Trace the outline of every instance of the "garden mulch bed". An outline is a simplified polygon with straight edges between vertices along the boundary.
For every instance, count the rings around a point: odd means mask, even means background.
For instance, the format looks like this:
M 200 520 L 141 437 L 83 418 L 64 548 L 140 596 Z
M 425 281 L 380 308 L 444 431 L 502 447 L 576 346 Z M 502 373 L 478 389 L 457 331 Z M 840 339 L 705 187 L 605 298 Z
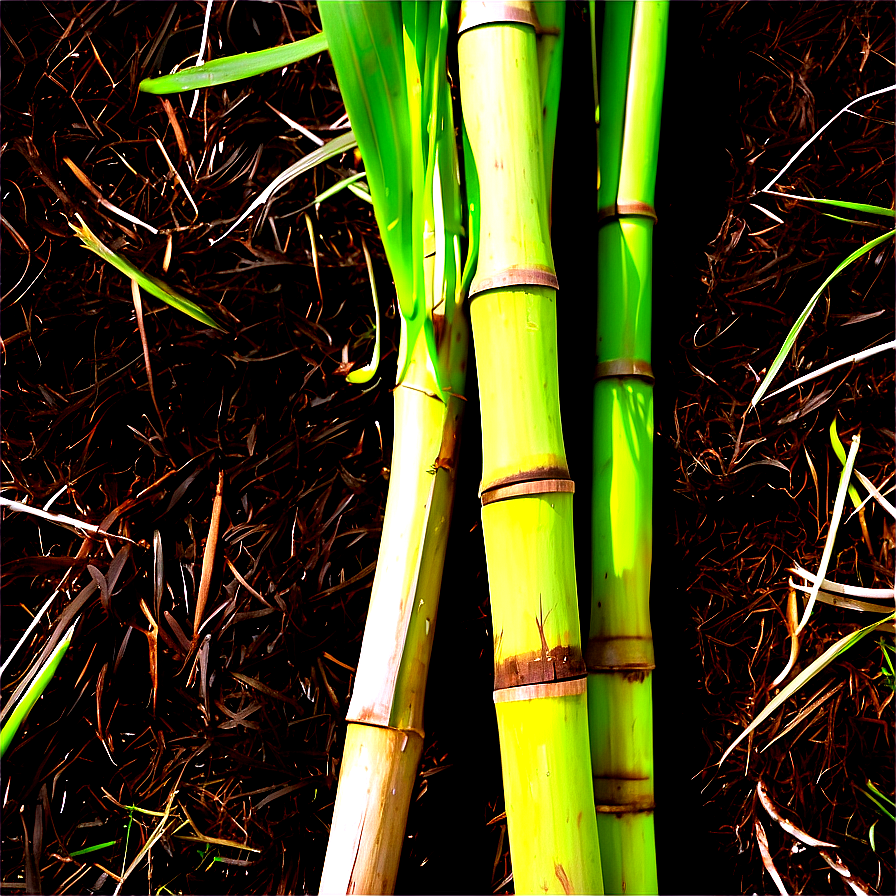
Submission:
M 374 325 L 361 240 L 371 248 L 384 306 L 390 280 L 370 207 L 345 191 L 316 208 L 313 198 L 362 164 L 351 152 L 290 183 L 266 208 L 221 238 L 256 194 L 317 143 L 345 132 L 344 112 L 327 54 L 248 81 L 166 101 L 136 93 L 139 80 L 191 62 L 202 41 L 205 4 L 3 3 L 2 496 L 95 524 L 111 534 L 100 539 L 4 509 L 2 587 L 3 710 L 29 666 L 77 619 L 75 637 L 57 676 L 2 761 L 2 892 L 95 893 L 129 893 L 313 893 L 318 886 L 336 787 L 346 710 L 361 641 L 388 482 L 398 317 L 385 307 L 382 371 L 372 388 L 346 385 L 344 373 L 369 359 Z M 880 636 L 872 635 L 843 655 L 718 767 L 722 752 L 770 699 L 789 652 L 786 621 L 790 566 L 818 569 L 841 468 L 827 434 L 835 417 L 841 440 L 862 432 L 857 468 L 879 487 L 893 474 L 893 354 L 844 367 L 747 410 L 756 386 L 809 297 L 845 256 L 881 232 L 880 219 L 833 220 L 808 205 L 755 195 L 811 135 L 850 100 L 893 81 L 893 6 L 883 3 L 673 3 L 657 197 L 655 284 L 656 457 L 654 585 L 657 832 L 662 892 L 771 892 L 755 832 L 761 821 L 773 862 L 791 893 L 854 893 L 817 847 L 803 846 L 771 818 L 756 794 L 761 780 L 786 820 L 837 847 L 828 851 L 866 892 L 894 893 L 893 825 L 861 791 L 868 781 L 893 796 L 893 687 Z M 402 892 L 512 892 L 491 690 L 491 634 L 476 488 L 480 461 L 476 401 L 466 417 L 453 526 L 427 698 L 427 744 L 411 808 L 398 888 Z M 552 216 L 560 281 L 561 377 L 570 466 L 577 481 L 579 588 L 587 598 L 587 565 L 594 259 L 593 147 L 584 5 L 572 3 Z M 843 114 L 780 181 L 790 192 L 893 206 L 893 93 Z M 893 244 L 887 241 L 830 284 L 773 386 L 893 337 Z M 292 41 L 320 29 L 313 3 L 214 3 L 207 36 L 216 57 Z M 872 501 L 865 506 L 867 542 L 856 516 L 842 523 L 828 577 L 863 587 L 893 587 L 894 522 Z M 77 214 L 110 246 L 200 304 L 223 328 L 215 331 L 144 295 L 148 371 L 128 281 L 82 248 L 69 226 Z M 867 614 L 823 605 L 803 635 L 797 670 L 867 620 Z M 199 638 L 190 643 L 212 518 L 220 528 Z M 54 595 L 49 607 L 10 660 L 35 614 Z M 158 231 L 114 214 L 109 202 Z

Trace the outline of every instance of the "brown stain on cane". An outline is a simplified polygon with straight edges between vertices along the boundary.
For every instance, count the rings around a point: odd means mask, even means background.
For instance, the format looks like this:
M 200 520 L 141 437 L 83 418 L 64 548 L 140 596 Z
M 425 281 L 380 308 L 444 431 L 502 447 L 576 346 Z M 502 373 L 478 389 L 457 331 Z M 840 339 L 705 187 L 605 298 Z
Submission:
M 565 894 L 571 894 L 575 892 L 572 884 L 562 865 L 558 863 L 555 866 L 555 875 L 560 882 Z

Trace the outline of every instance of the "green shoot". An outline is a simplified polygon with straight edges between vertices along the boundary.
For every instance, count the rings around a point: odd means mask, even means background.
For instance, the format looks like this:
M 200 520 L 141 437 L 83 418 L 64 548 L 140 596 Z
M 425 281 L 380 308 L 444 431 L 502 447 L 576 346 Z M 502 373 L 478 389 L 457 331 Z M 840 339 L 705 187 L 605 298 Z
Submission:
M 202 308 L 177 292 L 165 283 L 137 268 L 130 261 L 114 252 L 102 243 L 99 239 L 87 226 L 80 215 L 75 215 L 80 223 L 80 227 L 69 222 L 69 225 L 83 242 L 84 246 L 131 279 L 136 280 L 143 289 L 188 316 L 214 329 L 222 329 Z
M 896 612 L 892 612 L 884 619 L 873 623 L 848 635 L 834 643 L 791 682 L 762 710 L 750 724 L 728 747 L 719 762 L 719 766 L 742 740 L 759 726 L 801 688 L 824 669 L 838 656 L 853 646 L 866 636 L 885 624 L 896 620 Z
M 864 213 L 872 214 L 876 214 L 892 218 L 896 216 L 896 210 L 880 206 L 862 203 L 853 202 L 842 200 L 833 200 L 782 193 L 772 193 L 771 195 L 802 201 L 837 207 Z M 852 219 L 840 219 L 845 220 L 852 222 Z
M 366 176 L 365 172 L 361 172 L 343 179 L 316 196 L 311 204 L 318 206 L 326 200 L 337 194 L 343 190 L 350 187 L 358 181 Z M 369 193 L 364 193 L 364 197 L 369 203 L 370 199 Z
M 842 466 L 846 464 L 847 456 L 845 450 L 837 432 L 836 417 L 832 422 L 829 432 L 832 447 Z M 861 505 L 862 501 L 856 488 L 850 484 L 848 490 L 849 495 L 854 507 L 858 509 Z
M 850 265 L 879 245 L 896 235 L 896 230 L 890 230 L 867 243 L 856 250 L 840 263 L 815 292 L 795 322 L 762 382 L 751 400 L 751 407 L 755 408 L 762 399 L 784 362 L 796 339 L 818 300 L 832 280 Z
M 19 728 L 52 679 L 62 659 L 70 644 L 77 621 L 68 630 L 34 678 L 0 731 L 0 758 L 5 754 Z
M 886 663 L 887 669 L 881 668 L 881 674 L 886 684 L 891 690 L 896 691 L 896 671 L 893 660 L 896 655 L 896 648 L 891 644 L 887 644 L 882 638 L 878 643 L 882 653 L 884 662 Z
M 69 853 L 69 856 L 73 858 L 83 855 L 89 854 L 107 848 L 116 844 L 116 839 L 99 844 L 74 851 Z
M 265 50 L 226 57 L 164 76 L 141 80 L 138 89 L 144 93 L 159 95 L 180 93 L 230 83 L 284 67 L 328 50 L 325 34 L 320 33 L 296 42 Z
M 892 821 L 896 822 L 896 803 L 880 791 L 870 780 L 866 779 L 866 786 L 870 789 L 866 791 L 862 788 L 858 788 L 860 792 L 864 795 L 880 809 L 884 815 Z
M 375 313 L 375 341 L 373 355 L 369 364 L 362 368 L 349 372 L 346 377 L 347 381 L 353 384 L 363 384 L 369 382 L 376 373 L 379 364 L 381 347 L 380 336 L 380 313 L 372 262 L 366 243 L 362 237 L 362 246 L 366 261 Z

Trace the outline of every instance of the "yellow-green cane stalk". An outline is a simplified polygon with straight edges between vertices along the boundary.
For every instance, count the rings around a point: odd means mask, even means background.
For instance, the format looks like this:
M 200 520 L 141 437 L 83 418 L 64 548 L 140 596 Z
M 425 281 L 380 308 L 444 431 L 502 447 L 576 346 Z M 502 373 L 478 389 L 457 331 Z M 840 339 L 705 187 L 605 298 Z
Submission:
M 600 143 L 597 365 L 595 370 L 592 591 L 590 635 L 585 655 L 588 669 L 588 700 L 595 799 L 602 852 L 604 886 L 607 893 L 658 893 L 654 832 L 652 675 L 654 656 L 649 613 L 649 597 L 652 539 L 653 379 L 650 363 L 653 210 L 668 13 L 668 2 L 606 3 L 600 87 Z
M 320 889 L 321 893 L 391 893 L 394 889 L 408 809 L 423 744 L 423 702 L 450 519 L 469 332 L 460 304 L 464 289 L 460 268 L 461 205 L 453 120 L 446 73 L 447 11 L 445 3 L 327 2 L 319 7 L 342 96 L 366 167 L 374 209 L 395 283 L 402 324 L 395 400 L 395 440 L 381 545 L 354 690 L 347 714 L 348 727 L 334 814 Z
M 468 177 L 475 170 L 481 196 L 478 265 L 471 289 L 471 315 L 476 346 L 483 434 L 482 518 L 491 596 L 495 659 L 495 698 L 515 890 L 521 893 L 602 893 L 596 822 L 591 794 L 585 686 L 576 593 L 572 517 L 572 484 L 567 466 L 560 423 L 556 333 L 556 281 L 548 229 L 548 205 L 542 137 L 542 109 L 533 3 L 462 5 L 458 54 L 464 126 L 469 147 Z

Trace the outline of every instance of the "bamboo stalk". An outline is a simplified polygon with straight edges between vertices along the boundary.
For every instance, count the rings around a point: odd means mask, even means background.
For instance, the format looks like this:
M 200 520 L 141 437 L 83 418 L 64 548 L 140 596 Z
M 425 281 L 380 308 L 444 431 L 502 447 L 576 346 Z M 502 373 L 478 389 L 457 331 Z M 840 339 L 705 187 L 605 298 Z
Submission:
M 603 862 L 603 881 L 606 893 L 658 893 L 654 827 L 652 677 L 654 658 L 649 612 L 650 574 L 652 547 L 653 375 L 650 365 L 653 210 L 668 10 L 668 0 L 606 4 L 601 71 L 597 360 L 594 396 L 594 453 L 591 633 L 586 651 L 589 716 L 594 787 Z
M 320 893 L 390 893 L 394 890 L 408 811 L 424 741 L 423 704 L 453 498 L 469 327 L 459 301 L 465 289 L 459 266 L 461 209 L 454 130 L 446 72 L 447 13 L 445 4 L 363 3 L 322 3 L 320 11 L 343 98 L 367 169 L 374 209 L 395 282 L 401 318 L 398 382 L 394 391 L 395 433 L 391 472 L 380 550 L 354 690 L 347 713 L 348 728 Z
M 576 593 L 572 520 L 572 490 L 560 426 L 556 334 L 556 281 L 548 232 L 548 213 L 533 3 L 462 4 L 458 51 L 462 105 L 471 166 L 481 193 L 478 266 L 471 288 L 471 316 L 476 344 L 483 436 L 482 518 L 491 596 L 495 658 L 495 698 L 515 890 L 521 893 L 602 893 L 596 819 L 590 794 L 586 696 Z

